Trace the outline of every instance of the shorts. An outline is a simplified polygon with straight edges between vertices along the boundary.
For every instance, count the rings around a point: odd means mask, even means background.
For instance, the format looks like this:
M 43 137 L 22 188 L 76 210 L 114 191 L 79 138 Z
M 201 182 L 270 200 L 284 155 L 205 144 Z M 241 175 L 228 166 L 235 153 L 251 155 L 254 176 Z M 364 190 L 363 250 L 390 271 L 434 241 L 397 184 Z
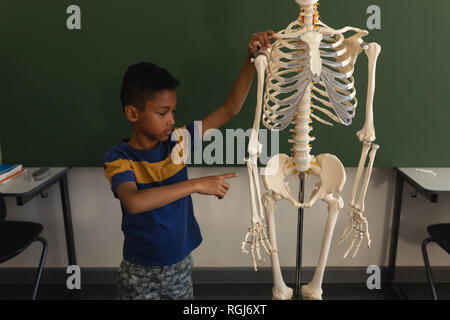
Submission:
M 192 275 L 193 261 L 191 255 L 176 264 L 165 266 L 147 266 L 135 265 L 123 259 L 119 268 L 117 288 L 117 296 L 118 300 L 193 300 L 193 287 L 191 273 Z

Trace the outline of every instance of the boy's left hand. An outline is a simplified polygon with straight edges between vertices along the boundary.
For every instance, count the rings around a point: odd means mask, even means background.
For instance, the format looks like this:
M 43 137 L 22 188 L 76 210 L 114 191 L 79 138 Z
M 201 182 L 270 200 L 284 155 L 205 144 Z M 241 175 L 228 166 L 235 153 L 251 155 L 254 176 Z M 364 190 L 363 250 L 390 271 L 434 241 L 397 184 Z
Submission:
M 273 30 L 268 30 L 264 32 L 259 32 L 252 34 L 250 41 L 248 45 L 248 52 L 251 56 L 252 55 L 258 51 L 260 49 L 264 50 L 271 47 L 270 39 L 276 38 L 276 34 Z

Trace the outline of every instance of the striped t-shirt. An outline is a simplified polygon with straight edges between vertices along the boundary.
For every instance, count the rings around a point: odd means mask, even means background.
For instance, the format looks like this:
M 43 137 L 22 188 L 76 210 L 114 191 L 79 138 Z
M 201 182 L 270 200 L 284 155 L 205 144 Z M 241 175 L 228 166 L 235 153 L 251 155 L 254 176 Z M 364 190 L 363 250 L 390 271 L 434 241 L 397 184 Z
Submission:
M 195 248 L 199 246 L 202 240 L 200 229 L 194 215 L 191 195 L 156 209 L 136 214 L 129 214 L 121 203 L 122 215 L 122 230 L 124 234 L 123 256 L 125 260 L 135 264 L 147 266 L 162 266 L 174 264 L 180 261 L 190 254 Z M 106 153 L 104 157 L 104 173 L 110 183 L 113 194 L 117 198 L 116 188 L 122 183 L 130 181 L 135 182 L 139 190 L 149 188 L 168 185 L 188 180 L 186 164 L 173 156 L 174 151 L 181 156 L 186 155 L 183 150 L 183 145 L 192 151 L 194 138 L 199 136 L 198 132 L 194 133 L 196 126 L 192 124 L 185 127 L 192 139 L 181 138 L 176 141 L 168 140 L 158 143 L 155 148 L 148 150 L 137 150 L 126 144 L 130 139 L 124 139 Z

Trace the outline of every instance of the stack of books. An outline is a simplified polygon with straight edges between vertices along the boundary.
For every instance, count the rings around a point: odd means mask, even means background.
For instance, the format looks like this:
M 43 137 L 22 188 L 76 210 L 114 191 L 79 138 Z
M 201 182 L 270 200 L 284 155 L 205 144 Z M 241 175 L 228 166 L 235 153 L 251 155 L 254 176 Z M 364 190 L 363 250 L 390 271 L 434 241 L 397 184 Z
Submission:
M 10 181 L 20 175 L 26 172 L 28 170 L 25 168 L 23 168 L 21 164 L 0 164 L 0 185 L 4 184 Z

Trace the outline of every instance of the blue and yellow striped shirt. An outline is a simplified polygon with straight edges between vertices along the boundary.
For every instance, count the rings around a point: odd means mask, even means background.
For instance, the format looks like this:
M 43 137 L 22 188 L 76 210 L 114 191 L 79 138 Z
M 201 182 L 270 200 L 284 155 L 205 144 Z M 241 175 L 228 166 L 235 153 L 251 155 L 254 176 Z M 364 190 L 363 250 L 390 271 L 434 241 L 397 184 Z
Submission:
M 169 265 L 179 262 L 191 253 L 195 248 L 199 246 L 202 240 L 200 229 L 194 215 L 191 195 L 156 209 L 136 214 L 129 214 L 121 203 L 122 215 L 122 229 L 124 236 L 123 256 L 125 260 L 135 264 L 149 266 L 160 266 Z M 136 183 L 138 189 L 142 189 L 174 184 L 188 179 L 186 165 L 179 161 L 173 161 L 172 150 L 179 148 L 180 143 L 169 139 L 167 141 L 159 142 L 155 148 L 150 150 L 137 150 L 127 144 L 128 139 L 121 140 L 119 144 L 109 150 L 104 157 L 104 173 L 110 183 L 113 194 L 117 199 L 116 188 L 122 183 L 131 181 Z M 193 142 L 198 133 L 194 135 L 195 127 L 193 123 L 186 128 L 192 138 L 185 144 L 193 150 Z

